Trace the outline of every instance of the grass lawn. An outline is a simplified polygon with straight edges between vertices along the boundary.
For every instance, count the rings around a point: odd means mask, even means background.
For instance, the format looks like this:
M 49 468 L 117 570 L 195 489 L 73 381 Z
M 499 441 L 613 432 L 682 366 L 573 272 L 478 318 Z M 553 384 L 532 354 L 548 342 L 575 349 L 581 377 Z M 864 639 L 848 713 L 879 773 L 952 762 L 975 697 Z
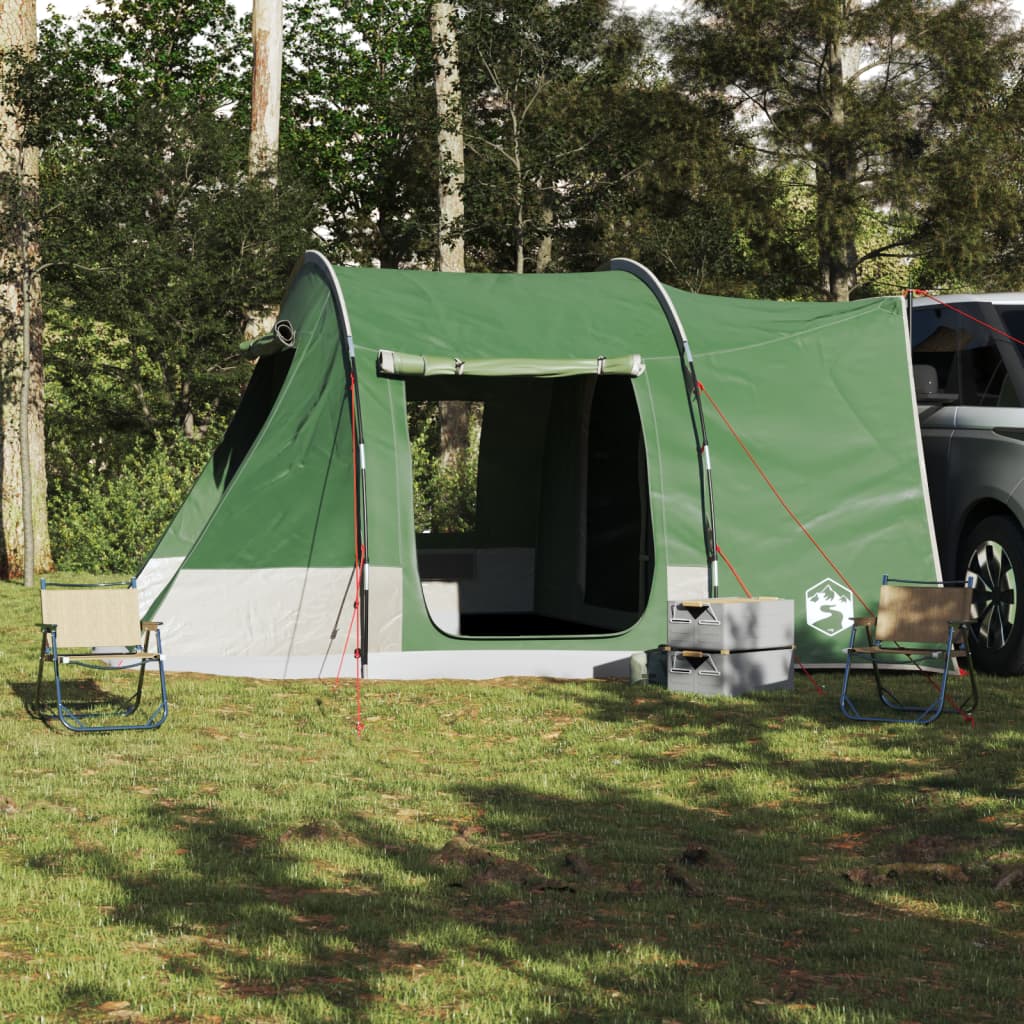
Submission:
M 825 697 L 800 678 L 794 692 L 713 701 L 615 682 L 529 680 L 362 684 L 363 735 L 356 734 L 354 684 L 171 677 L 171 716 L 159 732 L 75 735 L 27 716 L 38 642 L 37 594 L 6 583 L 0 594 L 0 1021 L 270 1022 L 545 1021 L 925 1024 L 1022 1020 L 1024 1010 L 1024 680 L 984 678 L 976 728 L 951 715 L 928 727 L 852 725 L 838 714 L 838 677 L 821 676 Z

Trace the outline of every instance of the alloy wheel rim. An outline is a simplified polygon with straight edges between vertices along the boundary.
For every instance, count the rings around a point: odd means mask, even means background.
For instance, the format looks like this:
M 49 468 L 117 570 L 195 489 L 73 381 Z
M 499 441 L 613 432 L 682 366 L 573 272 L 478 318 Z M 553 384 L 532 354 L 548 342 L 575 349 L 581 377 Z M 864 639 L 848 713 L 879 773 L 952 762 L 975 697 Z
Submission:
M 975 578 L 975 590 L 972 612 L 978 621 L 973 631 L 987 649 L 1000 649 L 1007 644 L 1016 619 L 1016 572 L 1008 553 L 1002 545 L 990 540 L 979 545 L 972 554 L 968 564 L 967 574 Z

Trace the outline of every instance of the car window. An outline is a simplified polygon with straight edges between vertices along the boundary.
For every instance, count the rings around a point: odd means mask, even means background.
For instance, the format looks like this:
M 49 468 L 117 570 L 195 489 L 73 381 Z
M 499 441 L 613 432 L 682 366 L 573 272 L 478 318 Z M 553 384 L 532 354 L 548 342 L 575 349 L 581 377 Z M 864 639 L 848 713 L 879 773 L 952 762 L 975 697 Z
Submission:
M 1003 320 L 1006 325 L 1007 331 L 1018 343 L 1024 344 L 1024 308 L 1000 307 L 1000 313 Z
M 1011 361 L 1015 360 L 1018 366 L 1024 363 L 1024 307 L 999 306 L 999 311 L 1007 332 L 1012 338 L 1002 343 L 1005 358 Z M 1013 385 L 1013 371 L 1006 379 L 1003 390 L 1010 393 L 1001 397 L 999 404 L 1003 406 L 1024 407 L 1024 398 Z M 1016 379 L 1019 384 L 1021 377 L 1018 372 Z
M 986 317 L 986 311 L 965 306 L 961 308 L 968 316 L 946 307 L 916 311 L 913 318 L 912 357 L 914 365 L 933 367 L 937 378 L 937 390 L 946 400 L 974 406 L 1015 406 L 1020 404 L 1016 392 L 1008 375 L 1002 354 L 990 329 L 979 321 Z M 992 316 L 991 307 L 987 305 L 988 316 Z
M 969 377 L 969 382 L 965 383 L 963 401 L 967 404 L 973 404 L 986 406 L 1004 404 L 1003 398 L 1004 386 L 1009 384 L 1007 372 L 1000 352 L 992 342 L 983 347 L 971 349 L 961 355 L 965 357 L 965 377 Z

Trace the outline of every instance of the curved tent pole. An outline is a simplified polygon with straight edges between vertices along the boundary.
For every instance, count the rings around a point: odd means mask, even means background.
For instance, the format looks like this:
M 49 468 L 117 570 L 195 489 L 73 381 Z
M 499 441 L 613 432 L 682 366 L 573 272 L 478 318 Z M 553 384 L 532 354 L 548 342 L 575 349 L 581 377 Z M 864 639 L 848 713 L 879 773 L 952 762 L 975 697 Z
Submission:
M 368 525 L 365 444 L 359 390 L 359 382 L 351 324 L 343 293 L 332 264 L 318 250 L 308 250 L 304 255 L 305 262 L 317 264 L 326 276 L 334 298 L 344 334 L 344 358 L 347 365 L 350 399 L 352 404 L 357 460 L 354 483 L 356 508 L 354 565 L 359 588 L 357 598 L 359 605 L 358 646 L 359 663 L 364 669 L 368 663 L 368 635 L 369 625 L 368 602 Z
M 655 274 L 639 262 L 626 258 L 615 258 L 610 261 L 607 269 L 626 272 L 640 279 L 656 297 L 670 327 L 679 353 L 686 389 L 687 400 L 698 454 L 702 523 L 708 571 L 708 595 L 718 597 L 718 573 L 717 542 L 710 451 L 699 386 L 692 355 L 681 320 L 664 287 Z

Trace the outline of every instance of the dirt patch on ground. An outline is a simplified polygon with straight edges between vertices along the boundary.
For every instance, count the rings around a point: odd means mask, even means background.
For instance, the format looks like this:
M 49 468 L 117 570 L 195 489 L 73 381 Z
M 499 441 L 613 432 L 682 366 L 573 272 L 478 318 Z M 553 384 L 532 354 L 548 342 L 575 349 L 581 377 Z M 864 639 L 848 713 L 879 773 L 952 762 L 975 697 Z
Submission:
M 895 848 L 879 863 L 851 869 L 843 873 L 845 878 L 857 885 L 868 887 L 882 887 L 900 882 L 963 885 L 974 881 L 991 879 L 995 889 L 1003 893 L 1024 890 L 1024 868 L 1016 864 L 989 862 L 983 865 L 978 865 L 977 856 L 980 851 L 991 844 L 991 840 L 975 840 L 949 835 L 921 835 Z
M 511 884 L 538 891 L 547 889 L 568 890 L 573 887 L 549 878 L 533 867 L 501 856 L 471 843 L 462 836 L 456 836 L 429 859 L 432 866 L 457 869 L 459 878 L 450 884 L 465 885 Z
M 881 887 L 902 880 L 920 880 L 938 883 L 966 884 L 971 880 L 963 867 L 955 864 L 939 863 L 902 862 L 879 865 L 875 867 L 854 869 L 844 873 L 844 877 L 856 884 L 868 887 Z

